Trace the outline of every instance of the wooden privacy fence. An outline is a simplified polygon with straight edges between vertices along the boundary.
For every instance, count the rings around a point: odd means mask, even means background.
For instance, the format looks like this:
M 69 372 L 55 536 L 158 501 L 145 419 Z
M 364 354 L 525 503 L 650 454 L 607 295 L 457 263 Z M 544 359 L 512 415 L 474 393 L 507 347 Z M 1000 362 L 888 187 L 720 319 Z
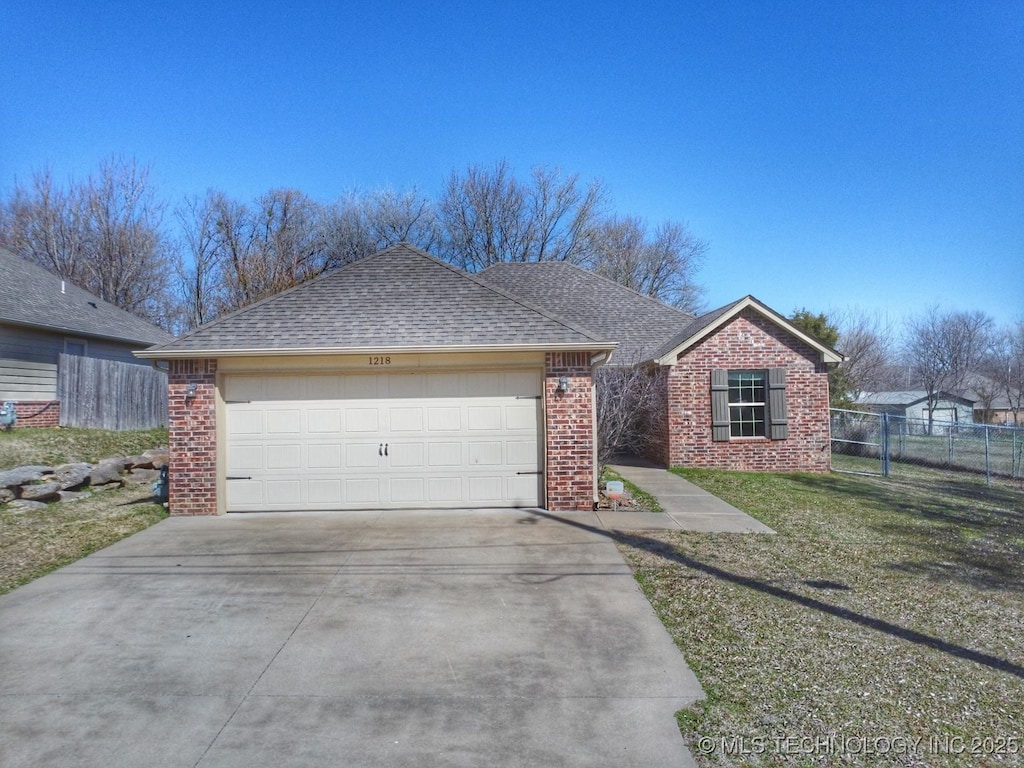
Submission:
M 160 427 L 167 425 L 167 378 L 165 373 L 150 366 L 61 354 L 58 366 L 58 397 L 60 401 L 60 426 L 98 428 L 117 431 Z

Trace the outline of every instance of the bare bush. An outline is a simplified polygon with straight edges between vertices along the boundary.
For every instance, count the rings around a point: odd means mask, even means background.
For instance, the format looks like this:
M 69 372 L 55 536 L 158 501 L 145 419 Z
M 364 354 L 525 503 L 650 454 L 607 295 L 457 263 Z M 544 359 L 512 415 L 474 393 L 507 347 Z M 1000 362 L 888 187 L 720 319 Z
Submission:
M 655 434 L 654 427 L 665 399 L 665 380 L 657 367 L 641 365 L 618 365 L 599 368 L 595 374 L 597 404 L 598 460 L 602 467 L 617 454 L 644 455 L 652 445 Z

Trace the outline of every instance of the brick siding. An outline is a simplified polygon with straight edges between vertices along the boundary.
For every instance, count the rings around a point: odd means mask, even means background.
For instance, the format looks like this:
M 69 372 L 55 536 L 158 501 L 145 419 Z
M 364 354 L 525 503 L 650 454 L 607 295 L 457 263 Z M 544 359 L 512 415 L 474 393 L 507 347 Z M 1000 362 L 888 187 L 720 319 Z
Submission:
M 681 354 L 676 364 L 668 370 L 668 396 L 665 434 L 668 438 L 650 451 L 650 458 L 668 465 L 755 471 L 794 471 L 825 472 L 829 470 L 830 448 L 829 404 L 827 372 L 817 351 L 752 310 L 746 309 L 708 338 Z M 713 369 L 762 370 L 783 367 L 786 371 L 786 398 L 789 436 L 785 439 L 745 438 L 713 442 L 710 385 Z
M 555 511 L 591 510 L 594 502 L 595 467 L 594 462 L 593 386 L 589 354 L 585 352 L 547 353 L 545 367 L 545 412 L 546 444 L 545 448 L 546 508 Z M 558 390 L 559 380 L 563 375 L 568 378 L 568 391 L 562 392 Z
M 60 413 L 60 400 L 47 400 L 45 401 L 21 401 L 15 402 L 15 411 L 17 418 L 16 427 L 28 428 L 45 427 L 59 427 Z
M 215 381 L 217 360 L 169 360 L 168 391 L 168 414 L 170 441 L 169 474 L 169 510 L 172 515 L 212 515 L 217 513 L 216 401 Z M 196 384 L 195 397 L 186 397 L 188 384 Z

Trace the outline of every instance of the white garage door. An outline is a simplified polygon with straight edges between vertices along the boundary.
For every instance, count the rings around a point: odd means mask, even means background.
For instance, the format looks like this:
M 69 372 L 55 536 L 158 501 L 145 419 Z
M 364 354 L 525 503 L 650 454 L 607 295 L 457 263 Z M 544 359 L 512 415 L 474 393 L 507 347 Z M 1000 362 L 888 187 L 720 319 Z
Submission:
M 230 375 L 223 381 L 227 420 L 226 487 L 228 511 L 464 507 L 537 506 L 541 503 L 540 404 L 541 374 L 535 371 L 499 371 L 468 373 L 400 373 L 369 375 Z

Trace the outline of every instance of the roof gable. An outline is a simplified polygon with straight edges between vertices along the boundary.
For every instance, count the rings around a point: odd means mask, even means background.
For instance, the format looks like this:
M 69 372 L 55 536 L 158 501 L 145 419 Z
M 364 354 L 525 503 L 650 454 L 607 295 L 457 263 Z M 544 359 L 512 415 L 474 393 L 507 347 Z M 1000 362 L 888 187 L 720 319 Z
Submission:
M 0 249 L 0 322 L 43 329 L 70 335 L 118 340 L 143 346 L 165 342 L 174 337 L 161 329 L 80 288 L 37 265 L 5 249 Z
M 648 360 L 664 341 L 692 322 L 694 316 L 568 262 L 530 262 L 526 263 L 499 263 L 491 266 L 476 275 L 480 280 L 545 308 L 558 315 L 603 337 L 616 340 L 620 343 L 612 363 L 629 364 Z
M 844 359 L 842 355 L 805 332 L 788 320 L 749 294 L 740 300 L 731 303 L 696 318 L 686 327 L 663 344 L 654 354 L 654 361 L 659 364 L 666 365 L 674 363 L 678 355 L 711 335 L 746 309 L 752 310 L 819 352 L 823 363 L 839 363 Z
M 193 357 L 199 355 L 290 354 L 368 350 L 413 351 L 502 349 L 612 349 L 615 344 L 459 270 L 403 242 L 229 314 L 171 342 L 139 354 L 144 357 Z

